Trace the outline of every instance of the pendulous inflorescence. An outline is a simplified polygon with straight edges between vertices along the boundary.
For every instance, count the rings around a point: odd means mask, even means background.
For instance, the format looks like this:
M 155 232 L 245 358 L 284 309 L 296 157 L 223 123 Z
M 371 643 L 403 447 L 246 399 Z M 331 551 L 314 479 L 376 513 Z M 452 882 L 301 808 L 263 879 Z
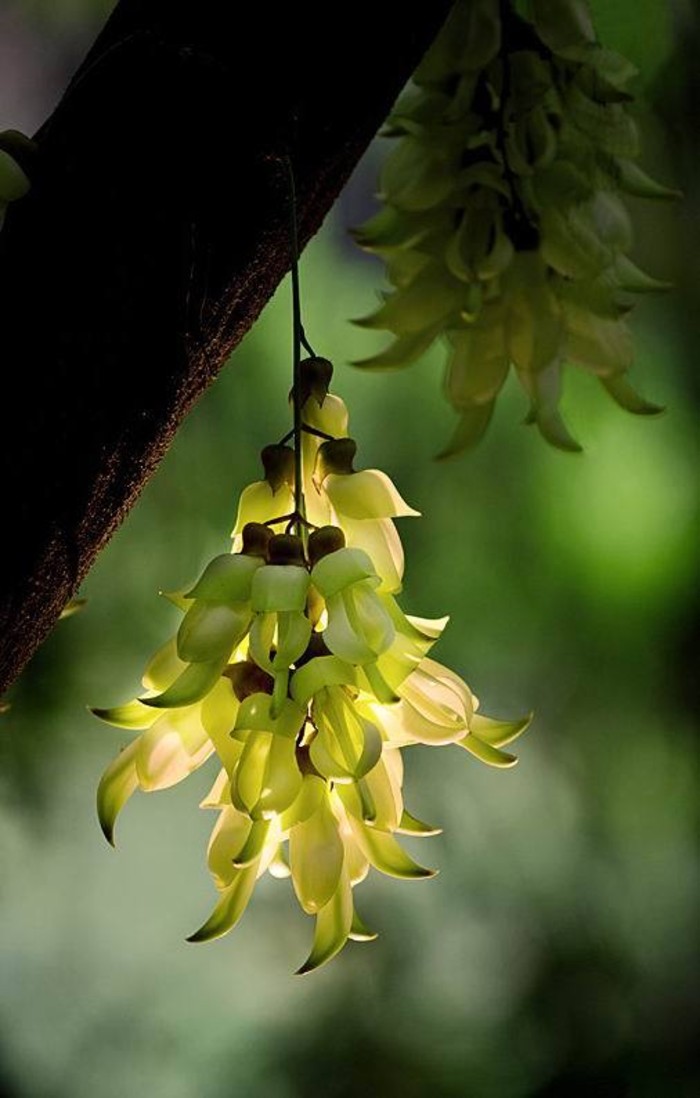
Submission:
M 401 368 L 417 359 L 442 335 L 450 346 L 444 392 L 460 418 L 443 457 L 461 452 L 481 439 L 512 364 L 530 401 L 528 419 L 550 443 L 564 450 L 580 450 L 558 411 L 563 367 L 567 362 L 591 372 L 620 406 L 639 415 L 660 411 L 637 394 L 625 376 L 633 360 L 633 340 L 624 319 L 637 294 L 668 287 L 640 270 L 628 257 L 633 235 L 623 195 L 665 200 L 678 194 L 652 180 L 637 166 L 638 133 L 628 108 L 633 97 L 627 89 L 635 67 L 597 41 L 586 0 L 530 0 L 526 19 L 509 0 L 458 0 L 444 28 L 414 76 L 414 88 L 397 103 L 385 133 L 399 141 L 385 162 L 380 181 L 381 211 L 354 234 L 360 245 L 383 259 L 392 289 L 377 312 L 357 323 L 394 333 L 392 345 L 357 365 L 385 369 Z
M 334 957 L 349 939 L 365 941 L 375 937 L 354 909 L 354 891 L 372 867 L 395 878 L 418 879 L 434 875 L 405 852 L 398 837 L 434 835 L 438 830 L 414 818 L 404 806 L 402 749 L 412 745 L 456 745 L 490 766 L 509 767 L 517 760 L 502 748 L 522 732 L 529 720 L 497 721 L 480 714 L 477 700 L 460 677 L 428 656 L 448 621 L 407 616 L 397 601 L 405 560 L 394 519 L 418 514 L 403 501 L 389 477 L 377 469 L 354 470 L 355 443 L 348 435 L 348 413 L 342 400 L 327 390 L 333 368 L 326 359 L 310 358 L 300 365 L 298 395 L 301 417 L 293 448 L 283 441 L 262 451 L 264 477 L 241 492 L 231 552 L 213 558 L 192 588 L 170 597 L 184 613 L 177 634 L 151 658 L 143 678 L 145 693 L 122 706 L 93 710 L 104 721 L 137 734 L 106 769 L 98 790 L 98 814 L 105 837 L 112 843 L 116 817 L 133 792 L 163 790 L 185 779 L 213 756 L 219 768 L 211 791 L 201 805 L 218 812 L 208 848 L 208 865 L 220 897 L 210 917 L 188 940 L 205 941 L 226 934 L 240 919 L 262 874 L 290 878 L 301 908 L 316 919 L 312 950 L 299 972 L 308 972 Z

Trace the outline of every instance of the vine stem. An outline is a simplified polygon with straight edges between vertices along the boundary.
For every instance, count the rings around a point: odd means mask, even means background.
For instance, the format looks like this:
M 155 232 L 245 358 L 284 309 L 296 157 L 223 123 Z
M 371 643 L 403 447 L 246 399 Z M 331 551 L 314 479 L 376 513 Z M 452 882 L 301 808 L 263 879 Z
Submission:
M 302 468 L 302 432 L 303 428 L 301 398 L 301 348 L 307 343 L 302 326 L 299 269 L 299 254 L 296 187 L 293 166 L 289 155 L 285 159 L 288 175 L 290 203 L 290 237 L 292 298 L 293 376 L 292 392 L 293 412 L 294 486 L 294 511 L 298 518 L 296 523 L 298 535 L 304 537 L 305 529 L 305 503 L 303 491 Z

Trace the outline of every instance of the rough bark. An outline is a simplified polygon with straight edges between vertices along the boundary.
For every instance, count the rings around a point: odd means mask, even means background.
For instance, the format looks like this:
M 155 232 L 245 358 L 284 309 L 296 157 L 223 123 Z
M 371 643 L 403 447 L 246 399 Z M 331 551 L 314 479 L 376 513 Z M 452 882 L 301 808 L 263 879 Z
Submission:
M 0 242 L 0 351 L 3 363 L 3 427 L 0 444 L 5 526 L 0 603 L 0 691 L 12 682 L 46 634 L 161 459 L 179 423 L 254 321 L 288 268 L 288 189 L 281 159 L 291 151 L 297 179 L 302 244 L 313 234 L 445 16 L 448 0 L 418 6 L 409 18 L 404 4 L 361 1 L 325 12 L 311 5 L 239 4 L 218 0 L 122 0 L 38 136 L 39 151 L 31 194 L 11 208 Z

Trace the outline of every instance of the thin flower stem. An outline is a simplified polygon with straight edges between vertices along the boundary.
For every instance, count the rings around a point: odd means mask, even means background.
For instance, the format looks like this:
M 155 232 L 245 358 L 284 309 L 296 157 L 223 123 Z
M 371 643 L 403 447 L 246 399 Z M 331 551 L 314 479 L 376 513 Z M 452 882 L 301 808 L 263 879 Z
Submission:
M 322 439 L 325 441 L 334 441 L 337 437 L 303 422 L 301 427 L 302 433 L 306 433 Z M 278 445 L 283 446 L 294 437 L 294 427 L 279 440 Z
M 309 425 L 305 423 L 302 423 L 302 432 L 303 432 L 322 439 L 326 441 L 335 441 L 335 436 Z
M 300 330 L 301 342 L 304 348 L 311 357 L 316 357 L 316 354 L 307 337 L 302 323 L 302 325 Z
M 279 525 L 286 522 L 291 527 L 300 525 L 307 529 L 318 529 L 317 525 L 310 521 L 296 510 L 288 513 L 265 521 L 262 525 L 269 526 Z
M 290 204 L 290 236 L 293 328 L 293 382 L 292 391 L 293 413 L 293 432 L 295 481 L 294 488 L 294 511 L 296 518 L 297 533 L 303 537 L 305 510 L 302 475 L 302 445 L 301 369 L 300 371 L 302 345 L 305 340 L 302 324 L 298 257 L 299 258 L 296 188 L 291 158 L 287 156 L 286 161 L 289 182 Z

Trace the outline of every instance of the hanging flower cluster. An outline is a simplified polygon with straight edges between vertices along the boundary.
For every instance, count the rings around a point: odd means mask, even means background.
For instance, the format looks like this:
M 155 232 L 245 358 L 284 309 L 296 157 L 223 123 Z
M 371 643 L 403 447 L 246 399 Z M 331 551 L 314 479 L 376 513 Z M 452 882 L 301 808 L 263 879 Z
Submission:
M 377 313 L 358 322 L 365 327 L 390 330 L 397 338 L 387 349 L 357 365 L 391 369 L 412 363 L 443 333 L 450 346 L 445 392 L 461 419 L 443 456 L 455 454 L 478 442 L 486 429 L 511 363 L 531 402 L 528 418 L 551 444 L 566 450 L 579 450 L 558 411 L 563 363 L 569 362 L 593 373 L 619 405 L 639 415 L 659 411 L 633 391 L 625 375 L 633 360 L 632 338 L 624 320 L 635 294 L 667 287 L 638 269 L 627 256 L 633 237 L 621 193 L 657 199 L 678 196 L 645 175 L 635 162 L 638 151 L 637 129 L 627 110 L 633 65 L 597 43 L 586 0 L 530 0 L 531 21 L 522 18 L 508 0 L 458 0 L 446 25 L 414 77 L 417 88 L 397 104 L 386 134 L 401 139 L 385 163 L 379 188 L 386 207 L 355 234 L 361 246 L 383 258 L 393 289 Z
M 280 443 L 263 450 L 264 478 L 243 490 L 233 533 L 233 551 L 214 558 L 191 589 L 171 597 L 184 612 L 177 635 L 153 656 L 143 678 L 146 694 L 120 707 L 93 711 L 105 721 L 139 733 L 108 767 L 98 789 L 98 813 L 103 831 L 111 843 L 117 813 L 137 789 L 148 792 L 174 786 L 215 754 L 220 770 L 203 805 L 219 812 L 208 848 L 208 864 L 220 897 L 208 921 L 188 940 L 203 941 L 223 935 L 237 924 L 262 873 L 290 877 L 301 908 L 317 918 L 313 946 L 300 972 L 309 972 L 336 955 L 349 938 L 362 941 L 374 938 L 354 909 L 353 890 L 373 867 L 396 878 L 417 879 L 433 875 L 410 857 L 396 837 L 432 835 L 438 831 L 414 818 L 403 806 L 401 749 L 413 744 L 456 745 L 489 765 L 508 768 L 516 759 L 501 749 L 524 729 L 528 721 L 496 722 L 478 712 L 478 701 L 460 677 L 427 656 L 446 623 L 405 615 L 396 600 L 403 576 L 403 555 L 394 519 L 414 514 L 386 475 L 375 469 L 353 471 L 355 444 L 347 435 L 348 417 L 344 402 L 327 391 L 332 368 L 328 360 L 313 358 L 302 364 L 301 451 Z

